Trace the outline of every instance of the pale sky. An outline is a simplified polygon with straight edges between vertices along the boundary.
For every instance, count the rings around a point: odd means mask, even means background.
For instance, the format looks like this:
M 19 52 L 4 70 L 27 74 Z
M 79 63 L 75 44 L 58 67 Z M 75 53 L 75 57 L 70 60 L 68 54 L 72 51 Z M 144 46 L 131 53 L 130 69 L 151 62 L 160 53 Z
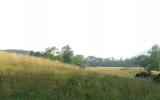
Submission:
M 148 49 L 153 45 L 160 42 L 160 0 L 0 0 L 0 49 L 23 49 L 28 50 L 43 51 L 46 47 L 55 46 L 59 48 L 65 45 L 69 44 L 75 52 L 77 54 L 82 54 L 86 56 L 92 55 L 100 57 L 130 57 L 138 54 Z

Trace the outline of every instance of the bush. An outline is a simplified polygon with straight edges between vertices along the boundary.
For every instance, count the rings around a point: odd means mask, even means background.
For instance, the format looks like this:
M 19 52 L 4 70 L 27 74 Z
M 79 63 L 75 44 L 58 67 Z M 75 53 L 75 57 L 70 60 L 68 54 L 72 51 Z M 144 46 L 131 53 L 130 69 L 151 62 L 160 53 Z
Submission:
M 137 73 L 135 77 L 140 77 L 144 78 L 145 77 L 149 77 L 150 75 L 150 73 L 146 72 L 139 72 L 141 73 Z
M 160 74 L 159 74 L 153 78 L 154 81 L 159 82 L 160 82 Z

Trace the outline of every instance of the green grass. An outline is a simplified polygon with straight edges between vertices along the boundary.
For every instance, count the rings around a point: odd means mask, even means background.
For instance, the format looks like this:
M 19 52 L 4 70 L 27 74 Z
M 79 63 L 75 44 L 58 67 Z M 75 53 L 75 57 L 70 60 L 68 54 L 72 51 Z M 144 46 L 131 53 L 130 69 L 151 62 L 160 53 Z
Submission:
M 7 53 L 3 52 L 0 52 L 0 100 L 160 100 L 160 85 L 148 81 L 131 78 L 110 75 L 98 73 L 91 70 L 81 69 L 73 65 L 65 64 L 55 61 L 55 62 L 48 60 L 40 58 L 33 57 L 14 54 Z

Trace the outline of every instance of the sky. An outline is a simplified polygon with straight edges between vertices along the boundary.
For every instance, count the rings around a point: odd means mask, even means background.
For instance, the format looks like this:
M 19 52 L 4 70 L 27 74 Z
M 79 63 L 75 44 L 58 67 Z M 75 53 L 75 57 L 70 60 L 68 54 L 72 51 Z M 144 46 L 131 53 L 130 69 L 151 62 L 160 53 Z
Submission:
M 55 46 L 59 49 L 65 45 L 69 44 L 73 50 L 77 54 L 82 54 L 86 56 L 93 55 L 99 57 L 117 57 L 115 58 L 124 57 L 131 57 L 141 53 L 149 49 L 152 45 L 160 43 L 160 0 L 0 0 L 0 49 L 19 49 L 39 51 L 43 51 L 47 47 Z

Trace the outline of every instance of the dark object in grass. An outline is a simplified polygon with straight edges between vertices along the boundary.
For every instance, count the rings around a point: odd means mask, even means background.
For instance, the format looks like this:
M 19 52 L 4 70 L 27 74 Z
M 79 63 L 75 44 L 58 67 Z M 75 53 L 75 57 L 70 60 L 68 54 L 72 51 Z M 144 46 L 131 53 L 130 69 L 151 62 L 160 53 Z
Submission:
M 153 79 L 154 81 L 159 82 L 160 82 L 160 74 L 156 75 Z
M 135 77 L 142 77 L 143 78 L 151 76 L 150 75 L 150 73 L 146 72 L 139 72 L 141 73 L 137 73 Z

